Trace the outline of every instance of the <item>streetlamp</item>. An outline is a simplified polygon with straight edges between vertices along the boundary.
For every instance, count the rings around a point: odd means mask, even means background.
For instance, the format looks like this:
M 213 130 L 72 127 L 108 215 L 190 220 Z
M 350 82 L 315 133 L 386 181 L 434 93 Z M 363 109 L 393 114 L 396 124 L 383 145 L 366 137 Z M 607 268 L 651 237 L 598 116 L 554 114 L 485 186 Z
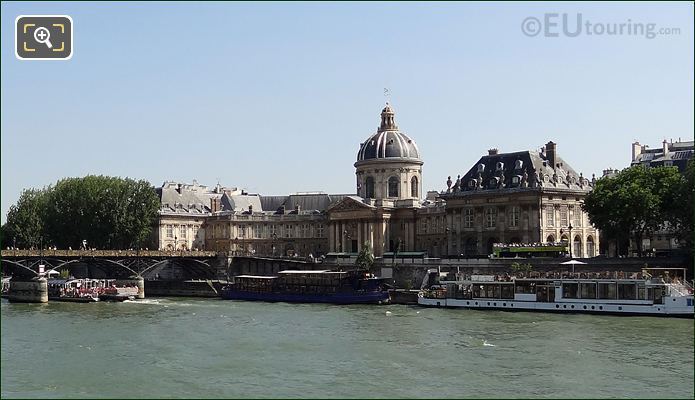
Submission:
M 573 240 L 571 232 L 573 228 L 570 221 L 570 224 L 568 225 L 569 237 L 569 252 L 571 260 L 573 258 L 572 254 Z
M 272 241 L 272 254 L 274 258 L 275 256 L 275 248 L 276 250 L 275 242 L 277 239 L 277 235 L 276 233 L 272 233 L 271 235 Z
M 177 241 L 178 239 L 176 234 L 175 237 L 174 252 L 175 252 L 177 248 Z
M 573 240 L 571 234 L 573 227 L 570 222 L 568 228 L 568 239 L 569 253 L 571 259 L 572 257 L 572 252 Z M 560 230 L 560 234 L 561 236 L 564 232 L 564 229 L 561 228 Z

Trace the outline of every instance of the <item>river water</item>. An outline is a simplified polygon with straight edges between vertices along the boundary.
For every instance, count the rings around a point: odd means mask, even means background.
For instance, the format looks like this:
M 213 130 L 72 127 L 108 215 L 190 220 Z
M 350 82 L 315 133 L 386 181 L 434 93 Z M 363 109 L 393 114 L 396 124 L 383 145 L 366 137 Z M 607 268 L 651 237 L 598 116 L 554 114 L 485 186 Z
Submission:
M 413 397 L 436 398 L 465 397 L 525 397 L 654 398 L 693 397 L 694 381 L 693 320 L 668 318 L 541 314 L 543 313 L 433 309 L 410 306 L 342 306 L 228 301 L 211 299 L 164 298 L 121 303 L 74 304 L 53 302 L 48 304 L 1 304 L 1 394 L 3 398 L 73 397 L 155 397 L 159 398 L 188 397 Z

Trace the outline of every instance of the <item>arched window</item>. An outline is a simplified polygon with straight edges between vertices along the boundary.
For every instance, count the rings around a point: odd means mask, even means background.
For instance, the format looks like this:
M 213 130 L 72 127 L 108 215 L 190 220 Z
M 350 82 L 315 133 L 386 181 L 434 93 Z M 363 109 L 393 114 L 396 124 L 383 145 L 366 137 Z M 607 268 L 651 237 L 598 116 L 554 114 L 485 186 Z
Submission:
M 367 176 L 365 184 L 366 188 L 365 195 L 366 198 L 374 198 L 374 178 L 371 176 Z
M 411 179 L 411 197 L 416 198 L 418 198 L 418 178 L 414 176 Z
M 581 244 L 581 239 L 579 235 L 578 235 L 574 237 L 573 246 L 573 256 L 576 257 L 582 257 Z
M 592 236 L 588 236 L 587 238 L 586 249 L 586 257 L 594 257 L 595 255 L 595 245 L 594 240 Z
M 553 235 L 549 235 L 546 239 L 546 242 L 549 243 L 555 243 L 555 237 Z
M 390 177 L 388 181 L 388 197 L 398 197 L 399 195 L 399 179 L 396 177 Z

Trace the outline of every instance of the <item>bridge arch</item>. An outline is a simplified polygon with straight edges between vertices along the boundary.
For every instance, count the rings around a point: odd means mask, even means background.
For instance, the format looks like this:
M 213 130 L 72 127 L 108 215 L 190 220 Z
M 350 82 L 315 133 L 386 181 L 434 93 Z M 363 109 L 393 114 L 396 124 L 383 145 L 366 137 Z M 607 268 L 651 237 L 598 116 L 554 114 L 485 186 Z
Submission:
M 39 276 L 38 272 L 35 271 L 29 267 L 28 267 L 17 262 L 12 261 L 8 260 L 2 260 L 2 263 L 5 264 L 5 263 L 18 267 L 22 268 L 24 270 L 28 271 L 35 276 Z

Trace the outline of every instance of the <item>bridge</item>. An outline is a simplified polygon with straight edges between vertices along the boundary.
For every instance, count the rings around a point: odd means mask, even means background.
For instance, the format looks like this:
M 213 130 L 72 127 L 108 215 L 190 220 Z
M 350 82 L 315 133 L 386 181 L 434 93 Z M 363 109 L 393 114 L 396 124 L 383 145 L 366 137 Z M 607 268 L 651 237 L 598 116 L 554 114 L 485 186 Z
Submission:
M 4 275 L 11 275 L 17 279 L 31 279 L 39 276 L 43 265 L 43 274 L 47 276 L 59 275 L 67 271 L 70 275 L 94 278 L 116 278 L 124 279 L 131 278 L 184 280 L 189 279 L 217 279 L 226 274 L 227 258 L 225 254 L 209 251 L 170 251 L 148 250 L 61 250 L 55 249 L 31 250 L 9 249 L 0 252 L 2 270 Z

